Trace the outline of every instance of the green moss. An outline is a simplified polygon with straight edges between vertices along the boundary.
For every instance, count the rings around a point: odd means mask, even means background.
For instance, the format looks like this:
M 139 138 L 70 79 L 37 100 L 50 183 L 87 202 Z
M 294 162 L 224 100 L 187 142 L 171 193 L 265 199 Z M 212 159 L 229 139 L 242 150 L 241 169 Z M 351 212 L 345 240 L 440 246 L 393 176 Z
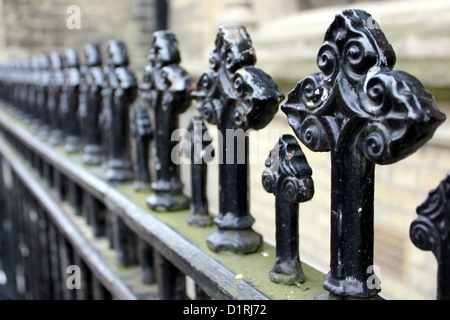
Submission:
M 128 197 L 132 201 L 155 217 L 169 226 L 191 242 L 208 255 L 219 262 L 228 269 L 237 275 L 236 282 L 244 281 L 250 284 L 265 295 L 272 299 L 281 300 L 289 299 L 296 300 L 310 300 L 325 292 L 322 285 L 324 274 L 309 266 L 303 263 L 303 270 L 306 278 L 304 283 L 292 285 L 285 285 L 273 283 L 269 278 L 269 272 L 272 268 L 275 261 L 276 253 L 274 247 L 266 243 L 254 254 L 241 255 L 228 252 L 224 252 L 216 253 L 208 249 L 205 239 L 217 228 L 215 226 L 198 228 L 188 224 L 187 220 L 191 213 L 187 210 L 175 212 L 157 212 L 150 210 L 147 206 L 145 201 L 150 193 L 143 193 L 134 192 L 132 186 L 121 186 L 116 189 Z M 233 288 L 227 288 L 232 291 Z

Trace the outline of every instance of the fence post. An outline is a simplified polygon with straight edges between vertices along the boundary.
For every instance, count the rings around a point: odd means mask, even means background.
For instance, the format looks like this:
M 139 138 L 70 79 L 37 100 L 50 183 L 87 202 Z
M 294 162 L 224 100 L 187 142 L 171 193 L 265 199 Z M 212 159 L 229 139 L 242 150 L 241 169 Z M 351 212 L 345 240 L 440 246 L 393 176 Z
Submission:
M 149 63 L 145 69 L 141 88 L 142 98 L 152 111 L 154 123 L 155 165 L 156 177 L 152 184 L 153 194 L 147 198 L 147 205 L 154 210 L 175 210 L 187 208 L 190 201 L 182 193 L 183 185 L 179 177 L 179 168 L 172 158 L 177 142 L 172 139 L 173 132 L 178 129 L 178 116 L 188 108 L 191 102 L 190 93 L 193 89 L 191 76 L 179 65 L 181 60 L 176 37 L 172 32 L 166 30 L 154 32 L 149 58 Z
M 124 41 L 112 40 L 108 43 L 107 51 L 108 59 L 108 68 L 105 75 L 106 102 L 103 108 L 109 108 L 111 113 L 107 129 L 108 138 L 106 167 L 107 165 L 106 178 L 110 181 L 128 181 L 134 179 L 134 173 L 131 161 L 129 135 L 130 137 L 129 108 L 136 98 L 137 92 L 137 80 L 134 74 L 128 67 L 129 62 L 127 49 Z
M 277 84 L 263 71 L 254 67 L 256 60 L 255 52 L 249 35 L 244 26 L 234 25 L 228 25 L 220 27 L 215 40 L 215 47 L 210 56 L 210 68 L 203 73 L 198 82 L 196 91 L 192 94 L 197 101 L 197 107 L 203 119 L 217 126 L 222 138 L 219 142 L 219 215 L 214 221 L 219 229 L 207 238 L 208 247 L 214 251 L 231 251 L 237 253 L 249 253 L 258 250 L 262 242 L 262 236 L 254 231 L 252 227 L 254 220 L 250 213 L 249 208 L 248 136 L 248 129 L 260 129 L 264 127 L 271 121 L 278 109 L 278 105 L 284 97 L 278 90 Z
M 157 279 L 159 298 L 162 300 L 187 300 L 186 294 L 185 275 L 181 271 L 162 255 L 158 252 L 154 250 L 154 262 L 156 279 Z
M 62 66 L 62 59 L 60 55 L 56 52 L 52 52 L 50 56 L 51 66 L 50 81 L 49 85 L 48 102 L 47 106 L 50 117 L 51 126 L 51 130 L 49 138 L 49 143 L 53 145 L 60 145 L 63 141 L 62 125 L 61 120 L 60 113 L 61 91 L 64 79 L 63 75 Z
M 308 201 L 314 196 L 314 185 L 311 177 L 312 171 L 295 137 L 291 135 L 283 135 L 271 151 L 269 156 L 266 161 L 266 168 L 263 173 L 262 180 L 263 186 L 266 191 L 275 195 L 276 219 L 276 262 L 269 274 L 271 280 L 278 283 L 289 284 L 301 283 L 305 280 L 299 256 L 299 203 Z
M 425 201 L 417 207 L 417 214 L 420 216 L 412 222 L 410 229 L 410 237 L 415 246 L 423 250 L 432 251 L 436 258 L 438 263 L 437 296 L 437 300 L 450 300 L 450 239 L 448 235 L 450 228 L 450 173 L 445 179 L 441 181 L 437 188 L 431 191 Z
M 50 78 L 50 61 L 47 55 L 41 55 L 39 58 L 39 79 L 37 87 L 37 105 L 38 111 L 40 118 L 40 122 L 41 126 L 39 128 L 40 133 L 39 134 L 42 139 L 47 139 L 49 133 L 50 127 L 50 116 L 48 112 L 47 106 L 48 100 L 48 93 Z
M 209 144 L 211 140 L 206 127 L 201 118 L 196 116 L 191 119 L 187 131 L 187 135 L 183 149 L 183 155 L 189 158 L 191 171 L 191 215 L 187 220 L 190 225 L 202 227 L 212 225 L 212 219 L 208 209 L 208 202 L 206 193 L 207 179 L 207 162 L 212 160 L 214 150 Z
M 40 78 L 39 77 L 39 56 L 34 56 L 30 58 L 30 63 L 31 61 L 28 79 L 28 104 L 29 112 L 32 118 L 31 121 L 32 130 L 37 131 L 40 125 L 40 120 L 39 113 L 38 102 L 37 98 L 38 96 L 37 92 Z
M 70 48 L 65 51 L 63 62 L 63 67 L 64 81 L 62 86 L 62 90 L 60 106 L 64 131 L 65 131 L 65 151 L 68 153 L 77 153 L 79 150 L 80 139 L 79 134 L 79 122 L 77 117 L 79 101 L 79 95 L 80 75 L 78 54 L 75 49 Z
M 135 176 L 134 191 L 142 191 L 151 190 L 151 177 L 149 165 L 150 142 L 153 136 L 153 133 L 151 129 L 151 123 L 146 108 L 142 106 L 135 107 L 135 111 L 131 131 L 132 135 L 135 140 Z
M 32 70 L 31 59 L 25 59 L 20 62 L 21 64 L 22 72 L 20 75 L 20 81 L 21 91 L 20 95 L 21 107 L 24 111 L 23 115 L 24 115 L 23 121 L 27 124 L 31 124 L 32 118 L 32 108 L 30 104 L 30 99 L 29 99 L 32 95 Z
M 81 134 L 83 141 L 83 155 L 82 159 L 85 164 L 94 166 L 100 164 L 102 160 L 101 132 L 99 123 L 101 104 L 101 91 L 103 79 L 102 60 L 99 47 L 93 44 L 87 44 L 84 48 L 84 60 L 82 81 L 80 87 L 80 98 L 79 111 L 78 115 L 80 120 L 81 128 Z
M 374 27 L 370 15 L 363 10 L 346 10 L 337 14 L 325 35 L 324 42 L 318 53 L 317 63 L 322 72 L 313 74 L 301 80 L 291 92 L 282 109 L 287 115 L 290 124 L 298 138 L 313 151 L 331 151 L 331 248 L 330 271 L 325 278 L 324 288 L 333 294 L 343 296 L 369 297 L 379 292 L 379 287 L 371 288 L 367 286 L 368 268 L 373 265 L 373 254 L 374 174 L 375 164 L 390 164 L 400 160 L 414 152 L 432 137 L 435 130 L 446 117 L 437 108 L 432 96 L 416 78 L 404 72 L 392 70 L 395 62 L 395 53 L 380 29 Z

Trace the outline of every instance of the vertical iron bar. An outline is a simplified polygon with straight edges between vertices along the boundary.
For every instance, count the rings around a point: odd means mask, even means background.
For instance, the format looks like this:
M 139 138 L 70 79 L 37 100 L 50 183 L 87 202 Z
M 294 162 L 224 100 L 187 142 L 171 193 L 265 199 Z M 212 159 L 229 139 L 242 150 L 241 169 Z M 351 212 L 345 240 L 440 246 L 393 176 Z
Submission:
M 84 214 L 87 215 L 88 219 L 93 231 L 94 237 L 103 237 L 106 233 L 106 209 L 103 204 L 103 203 L 93 196 L 85 192 L 85 198 L 86 203 L 85 208 L 88 212 Z
M 38 233 L 40 250 L 39 254 L 42 273 L 42 279 L 43 283 L 41 284 L 42 288 L 42 295 L 47 299 L 51 299 L 52 295 L 51 267 L 50 256 L 50 246 L 48 236 L 48 225 L 47 216 L 44 210 L 38 207 L 37 214 L 38 212 Z
M 210 149 L 208 153 L 206 151 L 211 141 L 205 125 L 203 121 L 200 117 L 193 117 L 190 122 L 187 133 L 188 135 L 182 153 L 190 158 L 191 176 L 191 215 L 187 220 L 191 225 L 196 226 L 203 227 L 212 225 L 213 220 L 209 212 L 207 196 L 207 162 L 212 160 L 214 150 Z
M 146 202 L 151 209 L 165 211 L 187 209 L 190 202 L 183 193 L 183 185 L 180 179 L 179 166 L 176 160 L 177 156 L 174 152 L 177 144 L 172 138 L 172 134 L 178 129 L 179 114 L 184 113 L 191 103 L 192 79 L 188 73 L 180 65 L 181 59 L 177 39 L 172 32 L 166 30 L 154 32 L 149 57 L 149 62 L 144 71 L 143 82 L 140 86 L 141 98 L 151 110 L 154 123 L 154 146 L 155 178 L 152 184 L 152 189 L 154 193 L 147 198 Z
M 62 296 L 63 300 L 73 300 L 75 296 L 75 289 L 69 288 L 68 284 L 70 273 L 68 273 L 68 268 L 72 263 L 72 249 L 70 245 L 61 232 L 58 232 L 58 239 L 59 255 L 60 275 Z
M 127 227 L 120 217 L 117 217 L 115 222 L 114 229 L 114 247 L 117 253 L 118 260 L 121 265 L 126 267 L 138 264 L 138 253 L 137 238 L 135 234 Z
M 153 248 L 147 243 L 143 240 L 141 239 L 139 240 L 140 254 L 140 259 L 142 271 L 142 279 L 143 283 L 147 284 L 151 284 L 155 282 L 154 258 Z
M 62 280 L 60 276 L 60 262 L 58 254 L 59 249 L 58 238 L 58 234 L 55 225 L 48 220 L 49 224 L 49 230 L 48 228 L 49 233 L 48 237 L 50 245 L 50 251 L 51 273 L 52 279 L 53 295 L 52 300 L 62 300 Z
M 156 278 L 158 283 L 159 295 L 161 300 L 186 300 L 185 275 L 180 272 L 177 268 L 158 252 L 156 250 L 154 259 L 155 263 Z
M 206 239 L 209 248 L 214 251 L 229 251 L 241 254 L 253 253 L 259 249 L 262 243 L 262 236 L 251 228 L 255 220 L 250 213 L 249 202 L 249 148 L 248 129 L 262 129 L 273 119 L 278 109 L 278 105 L 284 97 L 271 77 L 263 71 L 255 67 L 256 57 L 251 38 L 244 26 L 236 25 L 220 26 L 216 36 L 215 46 L 209 57 L 210 67 L 202 74 L 192 95 L 196 101 L 196 106 L 204 120 L 216 125 L 220 134 L 218 154 L 219 158 L 219 214 L 213 221 L 219 228 Z
M 67 180 L 68 188 L 69 188 L 68 193 L 69 202 L 71 205 L 74 211 L 75 215 L 79 216 L 82 215 L 83 195 L 83 191 L 80 186 L 76 183 L 70 180 Z
M 445 179 L 440 182 L 437 188 L 429 192 L 427 199 L 417 207 L 416 211 L 419 216 L 412 223 L 410 227 L 410 237 L 415 246 L 423 250 L 428 250 L 432 251 L 436 258 L 438 267 L 437 276 L 437 300 L 450 300 L 450 239 L 449 235 L 450 225 L 450 174 L 448 174 Z
M 166 30 L 168 27 L 169 7 L 169 5 L 168 0 L 155 0 L 156 14 L 156 30 Z
M 82 258 L 74 251 L 73 256 L 74 265 L 78 266 L 80 269 L 80 288 L 75 290 L 75 298 L 78 300 L 92 300 L 93 296 L 93 289 L 91 286 L 93 274 L 84 262 Z

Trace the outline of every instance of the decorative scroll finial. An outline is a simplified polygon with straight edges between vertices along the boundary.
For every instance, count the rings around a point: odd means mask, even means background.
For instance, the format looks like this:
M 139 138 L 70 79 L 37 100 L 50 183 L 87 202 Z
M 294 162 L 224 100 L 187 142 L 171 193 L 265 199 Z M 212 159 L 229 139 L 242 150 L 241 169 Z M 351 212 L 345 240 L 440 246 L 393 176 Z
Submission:
M 39 108 L 37 98 L 38 93 L 37 92 L 39 84 L 40 79 L 39 60 L 39 56 L 32 56 L 30 59 L 30 68 L 28 80 L 28 106 L 30 113 L 32 117 L 31 123 L 33 131 L 38 131 L 41 124 L 41 121 L 39 112 Z
M 99 120 L 102 98 L 101 94 L 103 78 L 102 61 L 100 50 L 98 45 L 90 44 L 86 44 L 84 48 L 84 59 L 82 83 L 80 86 L 80 100 L 79 115 L 83 140 L 83 162 L 88 165 L 99 165 L 102 160 L 102 140 Z
M 21 66 L 21 71 L 19 79 L 20 79 L 21 93 L 20 92 L 21 107 L 20 107 L 23 111 L 23 119 L 26 124 L 31 124 L 32 118 L 32 108 L 33 110 L 32 103 L 33 92 L 32 77 L 32 64 L 30 58 L 26 58 L 20 62 Z
M 153 136 L 153 133 L 151 129 L 151 122 L 146 108 L 142 106 L 136 106 L 131 129 L 132 136 L 135 140 L 135 176 L 134 191 L 146 191 L 151 189 L 150 182 L 151 184 L 151 177 L 149 163 L 150 142 Z
M 438 110 L 433 97 L 416 78 L 404 72 L 392 70 L 396 59 L 394 51 L 379 28 L 375 28 L 371 16 L 363 10 L 346 10 L 337 14 L 334 21 L 326 32 L 324 42 L 319 51 L 317 63 L 322 72 L 313 74 L 300 81 L 290 93 L 287 102 L 281 107 L 297 137 L 312 151 L 331 151 L 331 251 L 330 271 L 324 280 L 324 288 L 334 295 L 368 297 L 377 293 L 380 289 L 367 287 L 368 268 L 373 264 L 373 224 L 374 172 L 375 164 L 390 164 L 400 160 L 413 153 L 430 139 L 436 129 L 445 120 L 445 115 Z
M 80 138 L 79 133 L 79 122 L 77 117 L 79 101 L 79 95 L 80 75 L 78 54 L 75 49 L 70 48 L 65 51 L 63 63 L 64 82 L 62 88 L 60 107 L 63 124 L 65 139 L 65 150 L 69 153 L 75 153 L 79 151 Z
M 179 114 L 185 112 L 191 102 L 190 93 L 193 89 L 191 76 L 179 65 L 181 60 L 176 37 L 172 32 L 164 30 L 154 32 L 149 59 L 149 63 L 145 69 L 143 83 L 141 87 L 142 97 L 154 114 L 155 127 L 154 131 L 155 147 L 155 166 L 156 176 L 152 186 L 154 192 L 147 200 L 148 206 L 155 210 L 177 210 L 189 207 L 189 199 L 182 194 L 183 185 L 179 177 L 179 166 L 171 159 L 172 151 L 176 146 L 177 142 L 171 139 L 172 134 L 178 127 L 178 120 Z
M 106 98 L 104 103 L 105 113 L 108 118 L 105 122 L 107 136 L 107 164 L 106 178 L 111 181 L 125 181 L 132 180 L 134 176 L 130 152 L 130 133 L 129 108 L 136 98 L 137 92 L 137 80 L 134 74 L 128 67 L 129 62 L 127 49 L 124 41 L 112 40 L 108 43 L 107 54 L 108 67 L 105 76 L 106 82 L 104 86 L 105 91 L 104 96 Z
M 266 168 L 263 173 L 262 180 L 263 186 L 266 191 L 275 195 L 276 199 L 276 262 L 269 274 L 271 280 L 278 283 L 289 284 L 301 283 L 305 280 L 299 256 L 299 237 L 298 232 L 299 222 L 299 203 L 308 201 L 314 196 L 314 186 L 312 178 L 312 171 L 295 137 L 291 135 L 283 135 L 271 151 L 269 157 L 266 161 Z
M 63 141 L 62 121 L 61 119 L 60 112 L 61 92 L 64 80 L 63 69 L 62 71 L 63 65 L 61 56 L 56 52 L 52 52 L 50 55 L 51 66 L 50 81 L 49 85 L 48 102 L 48 113 L 50 116 L 51 127 L 52 129 L 49 136 L 49 143 L 53 145 L 60 145 Z
M 234 25 L 227 25 L 219 28 L 215 42 L 215 47 L 210 56 L 210 68 L 203 73 L 198 82 L 196 91 L 192 93 L 197 102 L 197 107 L 203 119 L 216 125 L 223 138 L 219 143 L 219 191 L 219 215 L 214 221 L 219 229 L 207 238 L 207 243 L 211 250 L 218 251 L 224 250 L 239 253 L 249 253 L 258 250 L 262 242 L 262 237 L 251 228 L 254 220 L 249 211 L 248 140 L 247 135 L 241 139 L 235 139 L 237 134 L 245 135 L 244 131 L 250 129 L 260 129 L 264 127 L 271 121 L 278 109 L 278 105 L 284 97 L 271 77 L 261 70 L 254 67 L 256 60 L 255 52 L 249 35 L 244 26 Z M 236 145 L 235 140 L 244 142 L 240 145 Z M 229 137 L 230 130 L 233 134 Z
M 450 300 L 450 173 L 446 178 L 440 182 L 439 186 L 430 192 L 426 200 L 422 204 L 417 207 L 417 214 L 420 216 L 412 222 L 410 229 L 410 237 L 415 246 L 423 250 L 432 251 L 436 258 L 438 263 L 437 296 L 437 300 Z
M 37 88 L 37 106 L 40 119 L 40 129 L 39 127 L 40 135 L 43 139 L 46 139 L 49 133 L 50 127 L 50 118 L 48 112 L 47 106 L 48 100 L 48 91 L 50 79 L 50 61 L 47 55 L 40 55 L 38 64 L 39 72 L 39 78 Z
M 214 151 L 210 145 L 211 139 L 209 135 L 205 124 L 200 117 L 193 117 L 191 120 L 187 131 L 188 137 L 186 137 L 185 144 L 183 148 L 183 155 L 190 158 L 191 174 L 191 210 L 192 214 L 188 219 L 188 221 L 191 225 L 203 227 L 212 225 L 212 217 L 209 213 L 208 208 L 208 203 L 206 194 L 207 178 L 207 162 L 211 160 L 214 155 Z

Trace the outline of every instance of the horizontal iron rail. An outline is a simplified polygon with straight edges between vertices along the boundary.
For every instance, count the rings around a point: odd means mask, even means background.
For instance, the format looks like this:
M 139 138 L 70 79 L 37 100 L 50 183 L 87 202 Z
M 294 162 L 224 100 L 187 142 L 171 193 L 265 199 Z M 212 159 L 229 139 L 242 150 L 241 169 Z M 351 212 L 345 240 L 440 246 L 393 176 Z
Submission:
M 109 289 L 113 296 L 119 299 L 133 300 L 137 299 L 133 292 L 129 289 L 126 286 L 116 273 L 113 272 L 98 253 L 74 225 L 60 206 L 51 196 L 38 180 L 30 174 L 29 170 L 4 141 L 0 138 L 0 151 L 4 160 L 7 161 L 10 167 L 40 204 L 48 213 L 54 223 L 89 267 L 96 277 L 103 285 Z
M 216 260 L 212 258 L 169 226 L 162 222 L 130 200 L 124 195 L 102 179 L 56 151 L 51 147 L 37 138 L 24 127 L 15 125 L 11 122 L 17 121 L 9 115 L 3 109 L 0 113 L 0 128 L 13 136 L 36 155 L 48 163 L 57 171 L 68 178 L 74 183 L 104 203 L 107 209 L 118 215 L 127 226 L 136 233 L 139 238 L 147 242 L 182 272 L 193 279 L 196 283 L 200 287 L 213 299 L 264 300 L 273 298 L 263 293 L 244 280 L 236 281 L 236 274 Z M 64 215 L 55 202 L 47 196 L 43 196 L 46 192 L 34 179 L 32 184 L 42 198 L 58 217 Z M 30 175 L 15 157 L 10 159 L 17 162 L 23 176 Z M 117 295 L 121 297 L 133 297 L 131 292 L 121 291 L 117 288 Z M 78 242 L 74 245 L 78 250 L 87 244 L 83 239 L 77 239 Z M 67 229 L 67 235 L 80 235 L 75 229 Z M 8 149 L 3 141 L 1 151 Z M 11 152 L 5 151 L 9 157 L 13 157 Z M 93 255 L 98 263 L 98 255 Z M 25 179 L 25 184 L 29 182 Z

